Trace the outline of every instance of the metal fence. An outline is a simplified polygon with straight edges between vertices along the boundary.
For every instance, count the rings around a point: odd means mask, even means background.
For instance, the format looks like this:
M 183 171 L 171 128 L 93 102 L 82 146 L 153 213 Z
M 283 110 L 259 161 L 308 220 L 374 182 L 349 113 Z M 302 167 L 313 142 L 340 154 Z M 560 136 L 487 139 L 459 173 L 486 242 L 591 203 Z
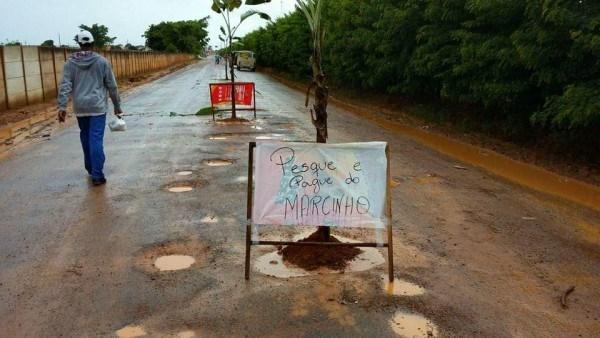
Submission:
M 57 96 L 58 89 L 62 76 L 64 62 L 75 49 L 34 46 L 0 46 L 0 111 L 21 107 L 31 104 L 54 100 Z M 125 51 L 99 51 L 110 63 L 117 79 L 133 77 L 146 73 L 163 69 L 191 60 L 195 57 L 190 54 L 172 54 L 149 52 Z

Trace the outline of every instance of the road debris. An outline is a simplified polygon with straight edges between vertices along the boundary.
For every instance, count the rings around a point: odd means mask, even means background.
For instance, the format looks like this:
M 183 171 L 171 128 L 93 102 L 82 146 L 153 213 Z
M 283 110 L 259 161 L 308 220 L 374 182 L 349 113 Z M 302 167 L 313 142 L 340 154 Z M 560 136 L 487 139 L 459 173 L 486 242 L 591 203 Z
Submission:
M 575 286 L 571 286 L 565 291 L 561 297 L 560 302 L 561 300 L 561 305 L 563 309 L 567 309 L 568 308 L 567 299 L 570 294 L 575 290 Z

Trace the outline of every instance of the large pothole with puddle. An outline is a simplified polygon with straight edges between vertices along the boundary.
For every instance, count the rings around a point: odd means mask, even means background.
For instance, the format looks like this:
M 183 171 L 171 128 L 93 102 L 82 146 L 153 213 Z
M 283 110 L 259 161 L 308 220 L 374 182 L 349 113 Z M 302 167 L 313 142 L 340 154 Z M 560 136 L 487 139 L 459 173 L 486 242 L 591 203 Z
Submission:
M 266 275 L 278 278 L 286 278 L 299 277 L 320 274 L 327 274 L 345 272 L 358 272 L 368 270 L 385 263 L 385 259 L 378 248 L 362 247 L 364 248 L 355 248 L 360 251 L 352 259 L 336 269 L 325 267 L 310 267 L 310 269 L 306 269 L 283 260 L 281 249 L 260 256 L 255 260 L 254 265 L 255 270 Z M 359 241 L 346 238 L 335 234 L 335 238 L 342 242 L 355 243 Z M 296 241 L 306 237 L 306 233 L 295 236 L 294 239 Z M 300 247 L 304 249 L 310 247 Z
M 183 271 L 202 267 L 206 265 L 210 255 L 210 247 L 195 239 L 190 239 L 186 240 L 180 240 L 160 243 L 148 246 L 140 250 L 135 257 L 135 266 L 145 272 L 151 274 L 167 272 Z

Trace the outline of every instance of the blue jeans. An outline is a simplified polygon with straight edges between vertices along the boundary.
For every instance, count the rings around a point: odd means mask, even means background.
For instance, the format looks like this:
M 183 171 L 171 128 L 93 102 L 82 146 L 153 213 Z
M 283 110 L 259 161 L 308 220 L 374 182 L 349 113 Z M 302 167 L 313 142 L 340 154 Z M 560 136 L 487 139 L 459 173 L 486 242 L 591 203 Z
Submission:
M 84 161 L 85 167 L 92 179 L 96 180 L 104 178 L 103 168 L 105 160 L 105 157 L 103 149 L 103 141 L 106 119 L 106 114 L 98 116 L 82 117 L 77 117 L 78 123 L 80 130 L 80 138 L 84 154 Z

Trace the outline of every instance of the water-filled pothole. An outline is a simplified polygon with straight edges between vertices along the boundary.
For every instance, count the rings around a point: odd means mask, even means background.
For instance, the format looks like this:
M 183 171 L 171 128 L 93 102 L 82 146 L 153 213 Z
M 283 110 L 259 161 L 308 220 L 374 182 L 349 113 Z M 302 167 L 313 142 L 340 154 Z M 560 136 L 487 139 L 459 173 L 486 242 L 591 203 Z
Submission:
M 143 328 L 144 327 L 138 326 L 126 326 L 117 331 L 116 332 L 117 337 L 122 338 L 133 338 L 145 336 L 147 334 Z
M 215 167 L 225 166 L 232 165 L 234 162 L 234 160 L 228 159 L 206 159 L 201 162 L 205 165 Z
M 403 337 L 420 337 L 429 338 L 438 336 L 438 330 L 436 325 L 430 320 L 418 314 L 400 311 L 396 313 L 390 321 L 390 326 L 395 333 Z
M 397 278 L 392 282 L 390 283 L 387 275 L 381 277 L 382 279 L 382 287 L 386 294 L 390 295 L 399 296 L 417 296 L 422 295 L 426 292 L 424 288 L 416 284 L 403 280 Z
M 190 267 L 195 263 L 195 259 L 193 257 L 185 255 L 168 255 L 166 256 L 161 256 L 157 258 L 154 262 L 154 266 L 160 271 L 173 271 L 186 269 Z
M 193 171 L 180 171 L 176 173 L 178 174 L 176 175 L 181 176 L 188 176 L 193 174 Z
M 218 217 L 214 216 L 205 216 L 199 221 L 203 223 L 208 223 L 213 224 L 218 223 L 219 219 Z
M 210 254 L 210 247 L 195 239 L 182 240 L 172 241 L 151 245 L 140 250 L 135 257 L 135 263 L 136 267 L 149 274 L 153 274 L 192 268 L 196 269 L 205 265 L 209 258 Z
M 205 185 L 205 181 L 199 180 L 190 180 L 188 181 L 179 181 L 167 184 L 163 186 L 163 190 L 164 189 L 170 192 L 177 193 L 182 193 L 189 192 L 193 190 L 201 187 Z
M 267 135 L 259 135 L 254 138 L 257 140 L 275 140 L 280 139 L 285 135 L 281 134 L 271 134 Z
M 193 190 L 193 188 L 189 186 L 176 186 L 178 187 L 174 187 L 168 188 L 169 191 L 175 193 L 188 192 Z
M 207 135 L 206 139 L 213 140 L 225 140 L 232 139 L 236 140 L 242 137 L 246 136 L 253 137 L 262 135 L 266 135 L 260 132 L 256 132 L 252 131 L 254 132 L 247 132 L 225 133 L 219 133 Z

